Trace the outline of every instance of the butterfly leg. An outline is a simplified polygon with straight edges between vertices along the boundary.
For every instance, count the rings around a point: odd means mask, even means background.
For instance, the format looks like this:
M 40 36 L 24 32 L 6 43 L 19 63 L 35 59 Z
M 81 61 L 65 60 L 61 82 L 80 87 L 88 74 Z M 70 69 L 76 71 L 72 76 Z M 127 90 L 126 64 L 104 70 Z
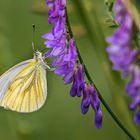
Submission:
M 52 68 L 47 64 L 45 64 L 45 66 L 48 70 L 49 71 L 54 71 L 55 69 L 56 68 Z
M 54 71 L 55 69 L 56 68 L 51 68 L 51 67 L 47 65 L 47 69 L 50 71 Z
M 56 69 L 54 68 L 50 68 L 49 71 L 54 71 Z

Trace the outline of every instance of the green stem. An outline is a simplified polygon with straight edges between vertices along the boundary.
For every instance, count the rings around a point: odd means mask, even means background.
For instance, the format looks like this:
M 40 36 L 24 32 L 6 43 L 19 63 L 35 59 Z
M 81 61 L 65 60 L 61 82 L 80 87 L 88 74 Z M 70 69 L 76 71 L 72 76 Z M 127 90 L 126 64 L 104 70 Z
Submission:
M 133 140 L 136 140 L 136 138 L 132 136 L 132 135 L 124 126 L 116 115 L 111 109 L 102 96 L 100 92 L 97 88 L 92 79 L 83 60 L 78 49 L 77 47 L 77 49 L 78 57 L 81 64 L 83 64 L 84 66 L 86 76 L 89 82 L 94 85 L 95 88 L 98 93 L 99 97 L 100 100 L 108 112 L 114 120 L 118 125 L 126 134 L 126 136 L 127 134 L 129 138 Z M 70 37 L 72 38 L 74 37 L 73 34 L 69 21 L 67 12 L 67 8 L 66 11 L 66 22 Z

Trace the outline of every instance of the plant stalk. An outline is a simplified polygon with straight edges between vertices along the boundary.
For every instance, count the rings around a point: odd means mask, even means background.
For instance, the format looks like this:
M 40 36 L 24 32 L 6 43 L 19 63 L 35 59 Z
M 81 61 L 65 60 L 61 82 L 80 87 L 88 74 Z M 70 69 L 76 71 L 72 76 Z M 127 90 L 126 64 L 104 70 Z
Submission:
M 114 120 L 123 131 L 131 140 L 136 140 L 136 139 L 124 126 L 120 120 L 117 116 L 112 110 L 108 104 L 106 102 L 101 94 L 101 92 L 97 88 L 90 75 L 87 69 L 86 65 L 85 65 L 80 53 L 78 47 L 77 50 L 78 56 L 80 63 L 84 65 L 85 73 L 86 76 L 89 82 L 94 85 L 95 88 L 98 93 L 99 98 L 102 103 L 108 112 Z M 66 22 L 70 37 L 73 38 L 74 38 L 74 37 L 70 24 L 67 12 L 67 8 L 66 11 Z

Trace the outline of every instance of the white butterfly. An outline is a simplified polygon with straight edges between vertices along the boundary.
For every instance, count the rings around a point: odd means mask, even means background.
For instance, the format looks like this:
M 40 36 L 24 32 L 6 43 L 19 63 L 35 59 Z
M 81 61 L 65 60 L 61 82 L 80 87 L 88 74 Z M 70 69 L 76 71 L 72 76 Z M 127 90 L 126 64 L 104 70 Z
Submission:
M 24 61 L 16 65 L 0 76 L 0 106 L 7 108 L 14 111 L 26 113 L 32 112 L 37 110 L 42 107 L 46 99 L 47 95 L 47 89 L 46 72 L 46 68 L 50 69 L 50 67 L 45 63 L 41 52 L 37 51 L 34 54 L 34 58 L 26 61 Z

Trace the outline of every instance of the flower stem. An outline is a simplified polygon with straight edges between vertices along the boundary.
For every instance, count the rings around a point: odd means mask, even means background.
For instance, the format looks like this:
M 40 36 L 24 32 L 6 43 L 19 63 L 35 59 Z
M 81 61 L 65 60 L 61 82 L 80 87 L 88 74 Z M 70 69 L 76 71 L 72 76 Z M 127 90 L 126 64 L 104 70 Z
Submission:
M 86 76 L 90 83 L 94 85 L 95 88 L 98 93 L 99 98 L 102 103 L 108 112 L 114 120 L 118 125 L 131 140 L 135 140 L 137 139 L 133 136 L 132 135 L 124 126 L 117 116 L 111 109 L 102 96 L 100 92 L 97 88 L 92 79 L 83 60 L 78 49 L 77 47 L 77 49 L 78 57 L 81 64 L 83 64 L 84 66 Z M 72 38 L 74 37 L 73 34 L 69 21 L 67 12 L 67 8 L 66 11 L 66 22 L 70 37 Z

